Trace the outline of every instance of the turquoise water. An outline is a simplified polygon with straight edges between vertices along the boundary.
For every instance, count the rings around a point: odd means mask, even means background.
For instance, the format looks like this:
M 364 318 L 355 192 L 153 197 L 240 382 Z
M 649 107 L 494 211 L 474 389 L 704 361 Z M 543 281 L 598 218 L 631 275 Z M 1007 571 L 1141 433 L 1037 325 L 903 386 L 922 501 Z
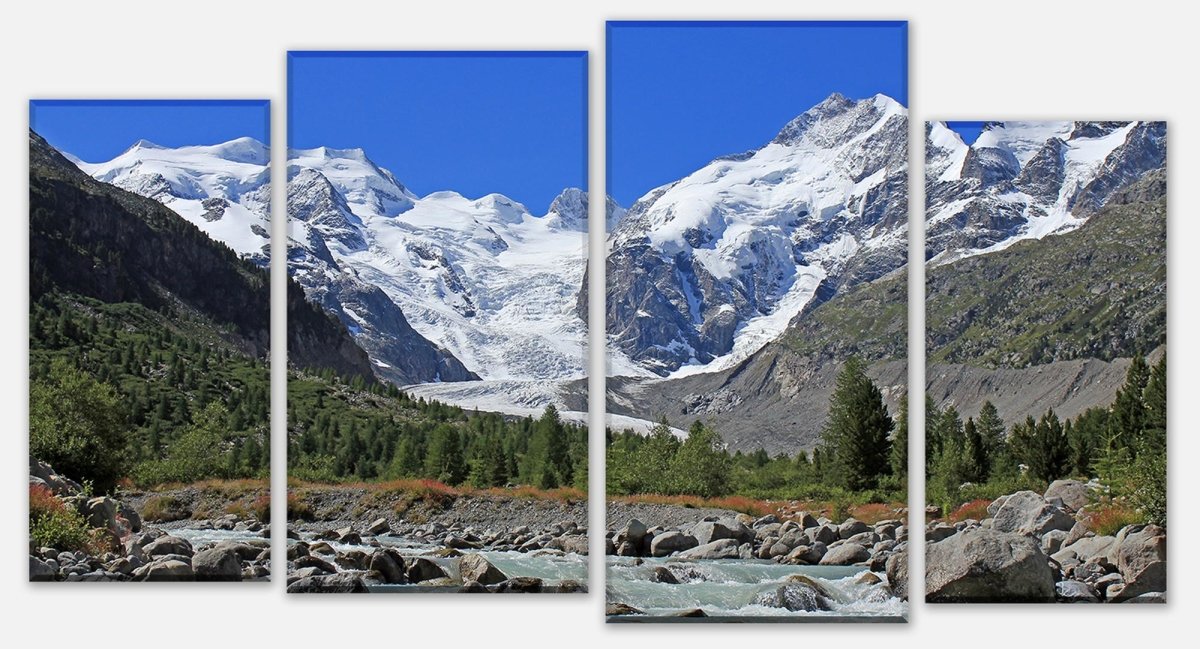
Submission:
M 644 559 L 639 566 L 633 558 L 607 557 L 607 602 L 627 604 L 641 610 L 648 616 L 668 615 L 684 610 L 699 608 L 711 616 L 750 617 L 834 617 L 901 618 L 907 614 L 907 603 L 893 596 L 883 584 L 855 583 L 868 569 L 857 566 L 793 566 L 755 560 L 682 561 L 670 559 Z M 763 605 L 757 600 L 761 595 L 772 592 L 796 573 L 812 578 L 829 593 L 832 610 L 808 612 Z M 669 565 L 681 584 L 666 584 L 652 581 L 654 568 Z

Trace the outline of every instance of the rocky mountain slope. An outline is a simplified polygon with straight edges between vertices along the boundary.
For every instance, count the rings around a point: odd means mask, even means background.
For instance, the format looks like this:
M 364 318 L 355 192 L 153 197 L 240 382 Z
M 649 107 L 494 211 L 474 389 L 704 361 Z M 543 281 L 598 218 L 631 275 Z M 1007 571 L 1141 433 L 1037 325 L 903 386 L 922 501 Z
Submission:
M 270 262 L 270 185 L 269 152 L 266 146 L 251 138 L 245 137 L 210 146 L 164 147 L 142 139 L 118 156 L 106 162 L 90 163 L 68 156 L 81 169 L 94 178 L 164 204 L 214 239 L 223 243 L 242 256 L 264 267 Z
M 569 188 L 554 200 L 545 216 L 535 216 L 521 204 L 496 193 L 474 200 L 448 191 L 417 197 L 387 171 L 374 164 L 361 149 L 341 150 L 322 148 L 289 152 L 289 271 L 304 288 L 308 297 L 336 315 L 370 355 L 380 374 L 400 384 L 483 379 L 571 379 L 583 376 L 585 323 L 574 311 L 585 265 L 587 193 Z
M 1020 228 L 994 250 L 953 260 L 943 256 L 928 269 L 927 302 L 928 390 L 939 405 L 954 403 L 963 414 L 975 414 L 985 399 L 993 401 L 1007 421 L 1043 413 L 1051 406 L 1062 416 L 1074 416 L 1089 407 L 1109 403 L 1122 382 L 1131 354 L 1159 354 L 1165 344 L 1165 283 L 1166 177 L 1161 165 L 1130 180 L 1129 151 L 1118 149 L 1103 166 L 1112 171 L 1090 178 L 1085 186 L 1111 188 L 1103 202 L 1054 235 L 1035 240 Z M 652 419 L 665 415 L 681 429 L 696 418 L 715 424 L 731 447 L 750 451 L 760 445 L 772 452 L 809 448 L 818 442 L 838 362 L 852 354 L 864 359 L 893 409 L 906 386 L 907 276 L 898 273 L 853 287 L 804 310 L 777 339 L 731 369 L 657 381 L 623 377 L 610 378 L 609 410 L 615 414 Z M 1081 123 L 1072 127 L 1078 134 L 1102 132 Z M 930 219 L 942 209 L 930 207 Z
M 610 233 L 606 309 L 610 344 L 614 349 L 613 374 L 661 376 L 729 368 L 777 337 L 805 306 L 895 271 L 907 262 L 907 110 L 885 95 L 856 101 L 834 94 L 787 124 L 772 141 L 758 149 L 717 159 L 679 181 L 654 189 L 629 208 Z
M 187 320 L 191 328 L 221 339 L 250 357 L 265 358 L 268 354 L 270 289 L 268 271 L 217 242 L 164 204 L 90 177 L 30 130 L 30 278 L 32 299 L 50 292 L 80 296 L 108 303 L 134 303 L 177 323 Z M 371 375 L 366 356 L 317 308 L 303 301 L 289 304 L 289 362 L 303 367 L 333 367 L 348 375 Z
M 959 135 L 940 122 L 926 124 L 926 256 L 936 263 L 945 263 L 961 257 L 997 251 L 1027 239 L 1038 239 L 1077 228 L 1117 192 L 1150 171 L 1164 167 L 1166 158 L 1166 126 L 1164 122 L 994 122 L 986 124 L 977 141 L 968 146 Z

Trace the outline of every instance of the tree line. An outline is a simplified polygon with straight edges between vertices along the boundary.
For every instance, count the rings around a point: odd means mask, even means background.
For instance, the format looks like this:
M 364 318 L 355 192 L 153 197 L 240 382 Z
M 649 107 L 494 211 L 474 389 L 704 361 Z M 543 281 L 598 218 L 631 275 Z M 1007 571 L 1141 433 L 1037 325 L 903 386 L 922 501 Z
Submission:
M 1037 419 L 1031 416 L 1008 427 L 990 401 L 984 402 L 978 416 L 964 420 L 952 405 L 940 410 L 926 395 L 926 468 L 928 501 L 947 510 L 973 495 L 989 497 L 1016 487 L 1043 487 L 1054 480 L 1071 477 L 1100 479 L 1115 495 L 1128 497 L 1151 521 L 1165 523 L 1166 401 L 1166 355 L 1151 368 L 1140 354 L 1132 359 L 1123 384 L 1110 407 L 1092 407 L 1073 419 L 1061 420 L 1051 408 Z
M 288 423 L 289 475 L 295 478 L 321 482 L 388 480 L 414 478 L 433 479 L 451 485 L 468 484 L 479 488 L 525 485 L 548 489 L 563 487 L 587 488 L 587 428 L 563 420 L 554 405 L 548 405 L 539 417 L 513 417 L 496 413 L 469 411 L 434 400 L 416 399 L 392 385 L 357 382 L 346 384 L 336 377 L 294 375 L 289 382 Z
M 808 452 L 771 456 L 763 449 L 750 453 L 730 452 L 715 429 L 699 420 L 692 423 L 686 436 L 678 437 L 664 418 L 646 436 L 630 430 L 606 433 L 606 489 L 613 495 L 648 493 L 713 497 L 733 494 L 767 498 L 791 498 L 838 493 L 868 494 L 880 499 L 899 496 L 904 491 L 907 468 L 907 401 L 902 399 L 896 419 L 889 414 L 880 388 L 866 375 L 864 364 L 852 357 L 841 369 L 831 398 L 829 413 L 822 435 L 822 444 Z
M 30 313 L 30 453 L 71 477 L 91 481 L 101 491 L 110 490 L 119 479 L 128 477 L 145 484 L 213 478 L 264 477 L 269 468 L 269 373 L 265 362 L 240 352 L 204 333 L 202 326 L 182 319 L 170 324 L 163 315 L 134 303 L 108 303 L 49 291 L 32 303 Z

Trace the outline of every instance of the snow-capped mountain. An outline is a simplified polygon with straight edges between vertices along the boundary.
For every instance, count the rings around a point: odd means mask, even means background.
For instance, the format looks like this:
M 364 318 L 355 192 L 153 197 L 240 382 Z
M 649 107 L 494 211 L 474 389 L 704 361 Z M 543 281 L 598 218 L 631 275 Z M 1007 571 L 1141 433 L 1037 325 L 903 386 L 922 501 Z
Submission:
M 343 319 L 380 368 L 393 364 L 395 346 L 385 339 L 390 327 L 380 325 L 381 315 L 389 311 L 379 298 L 392 302 L 412 329 L 441 349 L 440 372 L 407 379 L 411 383 L 473 379 L 522 380 L 574 379 L 583 376 L 586 327 L 574 308 L 585 269 L 587 194 L 570 188 L 554 200 L 545 216 L 535 216 L 521 204 L 497 193 L 474 200 L 445 190 L 418 198 L 389 173 L 372 162 L 361 149 L 316 149 L 289 151 L 289 270 L 310 297 Z
M 976 142 L 968 146 L 958 134 L 941 121 L 926 124 L 926 256 L 934 263 L 946 263 L 962 257 L 1004 249 L 1017 241 L 1070 231 L 1080 226 L 1115 193 L 1166 163 L 1166 130 L 1164 122 L 1055 122 L 994 122 L 986 124 Z
M 682 179 L 650 191 L 624 213 L 609 234 L 607 312 L 609 340 L 615 351 L 610 372 L 616 375 L 681 375 L 730 367 L 779 336 L 802 309 L 855 284 L 877 278 L 905 265 L 907 252 L 907 109 L 884 95 L 854 101 L 836 93 L 788 123 L 771 142 L 755 150 L 719 158 Z
M 245 137 L 210 146 L 164 147 L 142 139 L 108 162 L 89 163 L 67 154 L 68 159 L 96 179 L 161 202 L 216 240 L 228 246 L 240 255 L 265 266 L 270 260 L 270 187 L 269 152 L 266 146 L 251 138 Z

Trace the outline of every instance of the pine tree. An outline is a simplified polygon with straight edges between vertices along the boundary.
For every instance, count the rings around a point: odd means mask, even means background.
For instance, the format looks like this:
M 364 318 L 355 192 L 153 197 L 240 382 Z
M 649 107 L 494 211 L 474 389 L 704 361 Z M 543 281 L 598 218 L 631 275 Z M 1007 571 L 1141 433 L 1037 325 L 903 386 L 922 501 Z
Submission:
M 974 483 L 985 482 L 991 471 L 991 458 L 984 438 L 972 418 L 968 418 L 963 429 L 965 464 L 965 480 Z
M 852 357 L 838 376 L 834 392 L 831 397 L 829 414 L 823 433 L 823 442 L 833 455 L 836 479 L 843 488 L 855 491 L 877 487 L 880 479 L 890 471 L 890 434 L 895 424 L 888 414 L 880 389 L 866 376 L 862 362 Z
M 729 491 L 730 469 L 729 462 L 720 435 L 713 429 L 705 426 L 699 420 L 690 427 L 688 436 L 680 445 L 671 462 L 671 492 L 708 497 L 725 495 Z
M 1118 392 L 1112 407 L 1109 422 L 1109 433 L 1108 448 L 1113 449 L 1127 449 L 1132 455 L 1136 453 L 1136 443 L 1146 425 L 1147 413 L 1145 404 L 1143 400 L 1150 373 L 1143 357 L 1138 355 L 1133 358 L 1127 373 L 1125 382 Z
M 1036 424 L 1030 456 L 1029 470 L 1033 476 L 1044 482 L 1051 482 L 1064 476 L 1068 470 L 1070 447 L 1063 426 L 1051 408 Z
M 891 441 L 891 455 L 890 459 L 892 475 L 896 478 L 900 484 L 904 484 L 907 478 L 908 473 L 908 395 L 904 394 L 901 398 L 896 423 L 895 433 Z M 798 458 L 803 457 L 802 453 Z
M 1149 374 L 1143 394 L 1143 399 L 1145 416 L 1143 423 L 1143 444 L 1149 452 L 1166 454 L 1167 408 L 1167 377 L 1166 356 L 1165 352 L 1159 362 L 1154 365 Z
M 670 489 L 670 477 L 671 465 L 680 443 L 671 430 L 664 416 L 657 425 L 652 429 L 648 438 L 641 446 L 635 459 L 636 465 L 635 481 L 645 490 L 652 493 L 668 493 Z

